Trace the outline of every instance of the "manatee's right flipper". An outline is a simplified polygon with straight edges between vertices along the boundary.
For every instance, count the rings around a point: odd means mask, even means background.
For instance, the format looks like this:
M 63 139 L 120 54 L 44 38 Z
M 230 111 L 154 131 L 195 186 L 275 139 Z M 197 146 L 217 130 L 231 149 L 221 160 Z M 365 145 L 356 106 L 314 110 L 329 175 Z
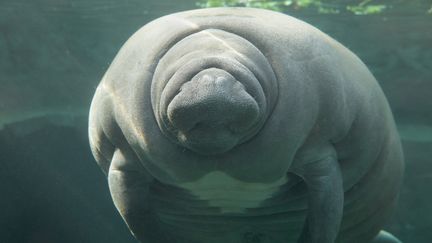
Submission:
M 144 243 L 167 243 L 172 241 L 167 239 L 167 236 L 160 230 L 157 218 L 152 211 L 149 199 L 149 187 L 152 179 L 143 168 L 134 153 L 131 150 L 123 151 L 117 148 L 114 153 L 108 173 L 108 179 L 110 192 L 115 205 L 134 236 L 140 241 Z
M 396 237 L 391 234 L 387 232 L 382 230 L 373 240 L 371 243 L 402 243 L 401 241 L 396 238 Z

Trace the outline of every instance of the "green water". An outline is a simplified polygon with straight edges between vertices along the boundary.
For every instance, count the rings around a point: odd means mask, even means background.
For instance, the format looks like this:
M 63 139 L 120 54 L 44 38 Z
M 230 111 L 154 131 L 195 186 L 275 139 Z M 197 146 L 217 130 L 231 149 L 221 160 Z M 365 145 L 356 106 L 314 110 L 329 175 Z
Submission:
M 86 122 L 89 105 L 97 84 L 120 47 L 132 33 L 152 19 L 174 12 L 197 8 L 197 1 L 187 0 L 170 1 L 162 0 L 128 0 L 122 1 L 106 0 L 20 0 L 10 1 L 0 0 L 0 164 L 0 243 L 59 243 L 80 242 L 99 243 L 136 242 L 130 234 L 112 204 L 104 177 L 91 156 L 86 135 Z M 361 14 L 346 10 L 346 6 L 334 1 L 321 6 L 338 10 L 338 14 L 322 12 L 315 4 L 297 8 L 287 3 L 280 10 L 299 18 L 319 28 L 348 47 L 364 61 L 379 81 L 393 110 L 402 139 L 407 162 L 406 175 L 397 212 L 386 228 L 406 243 L 432 243 L 432 199 L 431 189 L 432 179 L 432 14 L 427 13 L 432 6 L 432 1 L 363 1 L 367 4 L 386 5 L 386 9 L 372 14 Z M 357 7 L 361 1 L 346 1 Z

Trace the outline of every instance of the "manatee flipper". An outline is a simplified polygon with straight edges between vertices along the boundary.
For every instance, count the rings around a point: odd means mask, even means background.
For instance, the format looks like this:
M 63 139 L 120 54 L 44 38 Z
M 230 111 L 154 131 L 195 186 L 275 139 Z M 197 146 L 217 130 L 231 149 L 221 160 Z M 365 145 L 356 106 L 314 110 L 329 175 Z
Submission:
M 172 242 L 167 239 L 167 235 L 161 233 L 155 216 L 151 209 L 149 202 L 149 192 L 150 178 L 141 167 L 135 155 L 130 152 L 126 152 L 116 148 L 112 159 L 108 174 L 108 180 L 110 192 L 115 205 L 134 236 L 143 243 L 165 243 Z
M 333 243 L 337 237 L 343 213 L 343 206 L 344 196 L 342 174 L 338 162 L 332 155 L 320 160 L 304 164 L 294 172 L 303 178 L 308 188 L 308 211 L 305 225 L 299 239 L 298 243 Z
M 396 237 L 391 234 L 387 232 L 382 230 L 373 240 L 372 243 L 402 243 L 401 241 L 396 238 Z

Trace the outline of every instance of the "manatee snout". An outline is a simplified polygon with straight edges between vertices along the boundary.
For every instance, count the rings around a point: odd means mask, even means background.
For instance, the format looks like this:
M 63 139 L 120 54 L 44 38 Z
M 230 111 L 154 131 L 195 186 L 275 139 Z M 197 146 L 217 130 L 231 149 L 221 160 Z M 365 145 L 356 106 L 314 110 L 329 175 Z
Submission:
M 182 85 L 178 93 L 169 104 L 167 108 L 167 116 L 170 127 L 176 131 L 177 139 L 180 144 L 196 152 L 204 154 L 216 154 L 225 152 L 236 146 L 244 136 L 257 122 L 260 116 L 260 110 L 256 100 L 247 92 L 243 84 L 238 81 L 231 75 L 227 72 L 223 70 L 212 68 L 201 72 L 187 82 Z
M 205 29 L 189 35 L 177 42 L 164 53 L 158 62 L 153 74 L 151 86 L 151 101 L 154 117 L 161 133 L 168 140 L 176 145 L 176 149 L 197 153 L 203 155 L 213 155 L 231 152 L 235 153 L 235 147 L 255 138 L 264 126 L 277 103 L 278 91 L 278 82 L 272 66 L 266 56 L 254 44 L 240 36 L 226 31 L 215 29 Z

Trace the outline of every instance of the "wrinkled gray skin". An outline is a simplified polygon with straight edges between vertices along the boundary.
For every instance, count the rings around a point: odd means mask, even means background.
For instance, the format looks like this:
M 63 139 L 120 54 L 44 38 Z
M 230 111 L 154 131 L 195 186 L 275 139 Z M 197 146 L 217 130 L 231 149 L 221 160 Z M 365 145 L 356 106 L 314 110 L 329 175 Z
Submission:
M 91 106 L 89 128 L 91 147 L 97 162 L 108 177 L 109 186 L 115 205 L 136 238 L 145 243 L 277 243 L 300 242 L 314 243 L 399 242 L 390 235 L 379 231 L 393 209 L 403 174 L 403 157 L 400 142 L 389 106 L 377 82 L 362 62 L 345 47 L 313 27 L 292 17 L 265 10 L 237 8 L 219 8 L 183 12 L 163 17 L 146 25 L 134 34 L 121 49 L 98 87 Z

